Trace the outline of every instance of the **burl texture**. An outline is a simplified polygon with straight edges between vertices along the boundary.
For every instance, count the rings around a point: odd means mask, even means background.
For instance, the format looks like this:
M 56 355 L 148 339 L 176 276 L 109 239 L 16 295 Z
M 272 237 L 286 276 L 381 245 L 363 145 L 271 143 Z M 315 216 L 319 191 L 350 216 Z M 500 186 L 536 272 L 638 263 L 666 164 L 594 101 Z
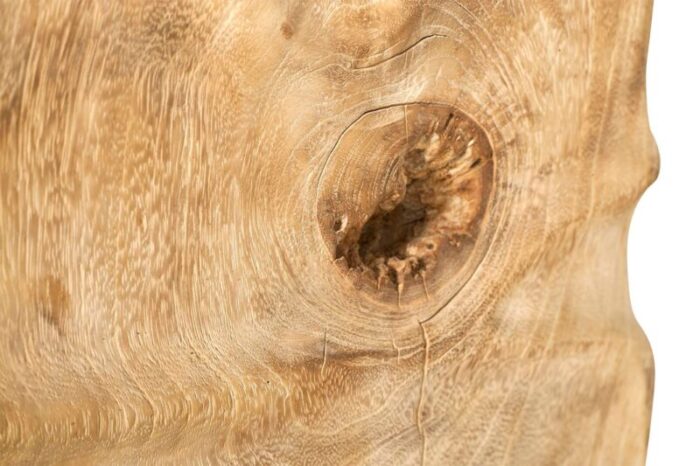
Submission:
M 654 365 L 649 347 L 630 310 L 626 272 L 626 234 L 635 203 L 658 172 L 658 156 L 646 118 L 645 71 L 651 0 L 388 0 L 50 1 L 0 0 L 0 464 L 192 463 L 235 464 L 630 465 L 645 463 Z

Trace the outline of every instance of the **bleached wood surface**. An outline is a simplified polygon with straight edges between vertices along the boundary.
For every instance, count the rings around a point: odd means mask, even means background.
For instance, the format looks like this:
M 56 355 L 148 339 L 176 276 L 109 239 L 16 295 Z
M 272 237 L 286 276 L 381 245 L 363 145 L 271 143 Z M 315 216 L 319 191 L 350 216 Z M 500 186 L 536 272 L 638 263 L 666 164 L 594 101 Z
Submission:
M 0 1 L 0 462 L 7 464 L 71 463 L 388 464 L 643 464 L 646 447 L 653 380 L 651 351 L 629 308 L 626 273 L 626 235 L 633 206 L 659 170 L 656 150 L 646 119 L 644 77 L 651 0 L 589 0 L 259 1 L 106 1 Z

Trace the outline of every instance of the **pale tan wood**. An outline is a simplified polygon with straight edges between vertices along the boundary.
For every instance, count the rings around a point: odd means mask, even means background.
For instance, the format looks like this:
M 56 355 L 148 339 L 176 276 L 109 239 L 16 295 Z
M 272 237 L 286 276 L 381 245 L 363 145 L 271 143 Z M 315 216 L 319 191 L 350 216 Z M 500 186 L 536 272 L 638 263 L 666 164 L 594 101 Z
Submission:
M 376 464 L 642 464 L 645 458 L 653 380 L 651 351 L 630 310 L 626 273 L 626 237 L 633 206 L 658 171 L 658 155 L 647 125 L 644 75 L 651 0 L 214 1 L 37 2 L 4 0 L 0 7 L 0 462 L 7 464 L 71 463 Z

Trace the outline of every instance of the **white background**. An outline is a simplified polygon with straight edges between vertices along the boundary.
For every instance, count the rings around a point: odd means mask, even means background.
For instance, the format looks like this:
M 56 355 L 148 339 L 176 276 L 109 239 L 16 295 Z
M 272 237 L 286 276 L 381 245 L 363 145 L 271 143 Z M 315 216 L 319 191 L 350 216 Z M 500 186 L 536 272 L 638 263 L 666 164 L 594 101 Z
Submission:
M 635 315 L 650 340 L 655 357 L 656 377 L 651 431 L 647 466 L 700 465 L 700 1 L 656 0 L 654 6 L 647 74 L 648 104 L 650 124 L 661 153 L 661 171 L 658 179 L 643 196 L 635 212 L 630 232 L 628 261 L 631 299 Z

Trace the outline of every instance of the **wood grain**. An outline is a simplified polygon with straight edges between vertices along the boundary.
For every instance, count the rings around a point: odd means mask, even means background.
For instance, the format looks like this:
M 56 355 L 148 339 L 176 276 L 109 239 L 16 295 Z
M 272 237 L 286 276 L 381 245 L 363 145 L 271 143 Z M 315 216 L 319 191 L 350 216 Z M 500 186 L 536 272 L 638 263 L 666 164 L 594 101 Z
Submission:
M 135 0 L 117 2 L 1 0 L 0 5 L 0 462 L 4 464 L 184 464 L 644 464 L 654 377 L 650 348 L 629 307 L 625 258 L 627 230 L 635 203 L 658 172 L 658 154 L 647 123 L 644 78 L 651 0 L 511 0 L 179 1 Z

